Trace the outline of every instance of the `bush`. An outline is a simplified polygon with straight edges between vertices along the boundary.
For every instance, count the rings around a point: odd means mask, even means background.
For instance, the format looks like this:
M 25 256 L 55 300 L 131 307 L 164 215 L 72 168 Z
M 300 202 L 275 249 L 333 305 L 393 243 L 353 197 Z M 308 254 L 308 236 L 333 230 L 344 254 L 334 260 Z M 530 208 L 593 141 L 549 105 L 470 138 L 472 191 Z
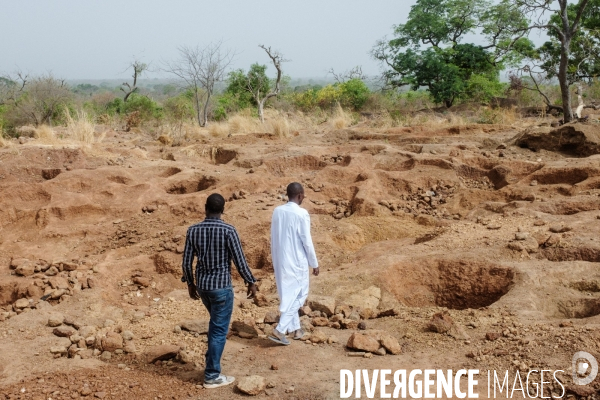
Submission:
M 364 82 L 360 79 L 355 78 L 338 85 L 341 93 L 340 98 L 340 102 L 342 106 L 347 107 L 353 108 L 355 110 L 360 110 L 365 104 L 369 97 L 370 91 Z
M 163 110 L 157 103 L 147 96 L 141 95 L 134 93 L 129 97 L 127 102 L 123 102 L 120 105 L 120 114 L 129 114 L 137 111 L 141 120 L 144 121 L 152 119 L 161 119 L 163 116 Z

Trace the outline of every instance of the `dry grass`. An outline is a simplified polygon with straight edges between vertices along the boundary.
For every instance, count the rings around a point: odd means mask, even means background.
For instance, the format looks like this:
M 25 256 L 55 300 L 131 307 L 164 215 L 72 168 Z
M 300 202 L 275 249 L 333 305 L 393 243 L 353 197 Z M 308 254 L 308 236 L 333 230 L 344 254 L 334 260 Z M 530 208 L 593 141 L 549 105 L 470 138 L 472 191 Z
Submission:
M 47 125 L 41 125 L 36 128 L 34 135 L 36 139 L 40 142 L 46 144 L 56 144 L 59 142 L 59 138 L 56 135 L 56 133 L 53 128 Z
M 342 129 L 352 125 L 353 121 L 351 115 L 347 112 L 338 104 L 330 121 L 331 126 L 336 129 Z
M 0 129 L 0 148 L 3 148 L 12 147 L 13 145 L 10 141 L 4 138 L 3 130 L 1 126 Z
M 73 117 L 68 109 L 65 109 L 66 130 L 67 136 L 70 139 L 87 144 L 91 144 L 97 141 L 101 141 L 103 138 L 103 134 L 100 138 L 96 138 L 94 134 L 95 130 L 95 125 L 92 120 L 86 112 L 82 110 L 77 110 L 75 117 Z
M 228 135 L 229 133 L 229 128 L 228 123 L 224 122 L 217 122 L 219 123 L 215 123 L 209 124 L 208 129 L 209 135 L 213 137 L 224 137 Z

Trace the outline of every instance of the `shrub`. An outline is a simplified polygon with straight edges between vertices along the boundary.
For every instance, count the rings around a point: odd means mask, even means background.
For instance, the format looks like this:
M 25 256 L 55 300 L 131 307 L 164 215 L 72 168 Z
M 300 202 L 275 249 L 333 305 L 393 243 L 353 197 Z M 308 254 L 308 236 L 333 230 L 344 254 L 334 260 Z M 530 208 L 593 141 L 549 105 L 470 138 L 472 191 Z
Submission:
M 356 79 L 356 78 L 347 81 L 339 85 L 340 93 L 341 91 L 340 99 L 340 103 L 345 107 L 349 107 L 355 110 L 360 110 L 364 105 L 368 99 L 370 92 L 369 88 L 366 85 L 361 79 Z

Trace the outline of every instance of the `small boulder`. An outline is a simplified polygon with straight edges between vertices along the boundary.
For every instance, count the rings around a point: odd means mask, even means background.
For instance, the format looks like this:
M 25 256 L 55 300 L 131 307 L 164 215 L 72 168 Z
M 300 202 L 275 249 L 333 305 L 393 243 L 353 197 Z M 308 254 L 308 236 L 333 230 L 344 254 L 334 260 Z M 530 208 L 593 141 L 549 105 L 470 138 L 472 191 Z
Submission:
M 431 319 L 428 324 L 428 330 L 439 333 L 446 333 L 452 328 L 453 322 L 452 318 L 447 314 L 439 313 L 435 313 Z
M 256 325 L 254 318 L 247 318 L 242 321 L 234 321 L 232 324 L 232 331 L 237 332 L 238 336 L 248 339 L 256 338 L 260 334 L 262 334 Z
M 254 396 L 259 394 L 266 389 L 266 380 L 263 376 L 254 375 L 252 376 L 248 376 L 240 379 L 237 385 L 238 390 L 248 395 Z
M 316 317 L 312 319 L 312 323 L 314 326 L 323 327 L 328 325 L 329 321 L 327 318 L 323 317 Z
M 24 276 L 25 277 L 33 275 L 35 272 L 35 268 L 34 264 L 28 261 L 29 262 L 24 263 L 20 265 L 15 269 L 15 273 L 20 276 Z
M 18 299 L 14 304 L 14 307 L 17 309 L 21 309 L 28 308 L 30 304 L 28 299 L 24 298 L 20 298 L 22 299 Z
M 202 334 L 208 334 L 209 320 L 187 320 L 179 323 L 178 326 L 183 330 L 195 333 Z
M 179 352 L 180 347 L 175 345 L 158 345 L 148 348 L 145 353 L 145 356 L 148 363 L 152 364 L 160 360 L 168 360 L 176 357 Z
M 380 338 L 380 342 L 381 346 L 387 350 L 390 354 L 397 355 L 402 353 L 402 348 L 396 338 L 388 334 L 382 334 Z
M 380 347 L 379 341 L 374 337 L 368 334 L 355 332 L 350 337 L 348 340 L 347 345 L 348 348 L 353 349 L 369 352 L 373 353 L 377 351 Z
M 314 296 L 309 296 L 308 300 L 308 304 L 311 310 L 315 310 L 320 311 L 324 313 L 329 317 L 334 314 L 336 302 L 335 299 L 336 298 L 324 296 L 318 296 L 312 295 Z
M 60 337 L 69 337 L 73 335 L 77 332 L 74 328 L 67 326 L 58 326 L 60 327 L 56 327 L 53 331 L 53 334 Z
M 108 332 L 101 342 L 102 348 L 105 351 L 113 352 L 118 349 L 123 349 L 123 340 L 122 336 L 115 332 Z
M 274 324 L 279 322 L 280 318 L 279 312 L 277 311 L 272 310 L 267 312 L 264 317 L 264 323 L 267 324 Z
M 133 278 L 133 283 L 143 287 L 148 287 L 152 284 L 151 283 L 150 279 L 145 277 L 138 276 Z
M 318 329 L 315 329 L 314 332 L 310 334 L 309 340 L 313 343 L 324 343 L 327 341 L 328 337 L 324 332 Z

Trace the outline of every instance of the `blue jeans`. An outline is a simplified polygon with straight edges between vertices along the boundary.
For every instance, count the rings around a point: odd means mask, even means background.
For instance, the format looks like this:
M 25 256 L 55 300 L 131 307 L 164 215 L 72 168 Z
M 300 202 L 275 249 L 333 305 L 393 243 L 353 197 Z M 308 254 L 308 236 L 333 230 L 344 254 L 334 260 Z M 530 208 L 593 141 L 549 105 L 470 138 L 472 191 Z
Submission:
M 208 348 L 206 354 L 205 381 L 218 378 L 221 372 L 220 360 L 225 346 L 228 331 L 233 309 L 234 299 L 234 294 L 232 286 L 226 288 L 209 291 L 198 291 L 202 301 L 210 314 L 210 318 L 208 334 Z

